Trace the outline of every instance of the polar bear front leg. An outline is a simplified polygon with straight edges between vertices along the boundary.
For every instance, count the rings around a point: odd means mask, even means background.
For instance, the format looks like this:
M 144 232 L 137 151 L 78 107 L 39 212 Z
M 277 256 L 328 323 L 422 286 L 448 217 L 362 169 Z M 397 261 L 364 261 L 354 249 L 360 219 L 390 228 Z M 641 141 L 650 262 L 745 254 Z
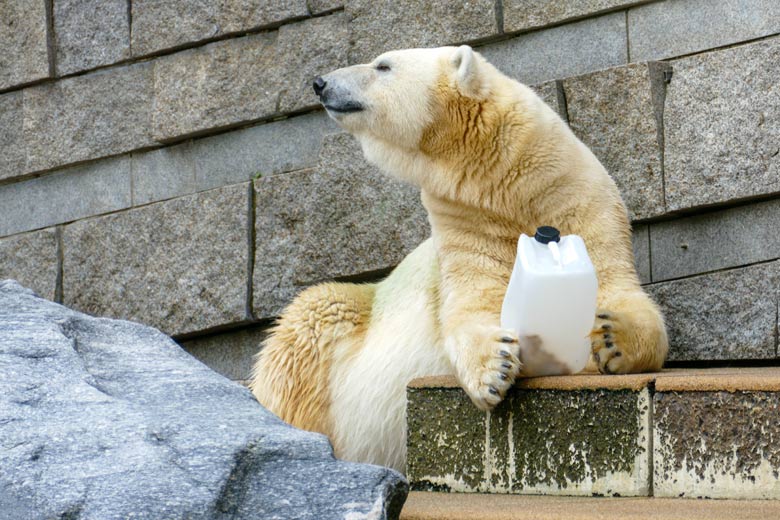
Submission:
M 502 329 L 497 325 L 499 318 L 486 315 L 472 315 L 464 318 L 462 323 L 454 328 L 444 338 L 444 346 L 455 370 L 458 380 L 475 405 L 482 410 L 491 410 L 502 400 L 518 375 L 521 365 L 519 359 L 519 340 L 513 331 Z
M 668 339 L 662 315 L 655 303 L 640 288 L 630 292 L 611 296 L 603 309 L 598 310 L 591 336 L 593 360 L 602 374 L 620 374 L 656 371 L 661 369 L 668 351 Z

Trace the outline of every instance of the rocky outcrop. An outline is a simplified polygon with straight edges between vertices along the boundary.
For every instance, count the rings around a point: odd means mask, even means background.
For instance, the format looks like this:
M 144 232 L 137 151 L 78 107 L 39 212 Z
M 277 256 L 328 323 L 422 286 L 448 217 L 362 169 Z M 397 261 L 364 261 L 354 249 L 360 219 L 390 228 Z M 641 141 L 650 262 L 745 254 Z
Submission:
M 406 496 L 407 485 L 402 476 L 386 468 L 336 461 L 326 437 L 292 428 L 261 407 L 246 389 L 223 378 L 189 356 L 170 339 L 154 329 L 130 322 L 93 318 L 41 299 L 12 281 L 0 282 L 0 518 L 18 519 L 39 518 L 97 519 L 128 518 L 174 519 L 182 518 L 343 519 L 396 519 Z

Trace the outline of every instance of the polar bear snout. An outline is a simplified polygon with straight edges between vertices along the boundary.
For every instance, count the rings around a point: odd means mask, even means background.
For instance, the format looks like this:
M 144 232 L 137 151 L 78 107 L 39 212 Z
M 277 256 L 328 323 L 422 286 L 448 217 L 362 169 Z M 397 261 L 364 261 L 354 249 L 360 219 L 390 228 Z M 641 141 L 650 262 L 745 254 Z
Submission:
M 313 89 L 315 93 L 318 97 L 321 97 L 326 86 L 327 82 L 321 77 L 316 77 L 313 83 Z

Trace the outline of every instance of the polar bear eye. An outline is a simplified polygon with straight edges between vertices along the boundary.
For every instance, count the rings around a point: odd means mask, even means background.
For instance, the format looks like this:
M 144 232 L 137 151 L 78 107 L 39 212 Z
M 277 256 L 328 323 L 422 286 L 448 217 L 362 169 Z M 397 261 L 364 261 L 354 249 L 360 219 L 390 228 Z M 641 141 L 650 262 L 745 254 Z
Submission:
M 390 71 L 391 69 L 390 65 L 386 63 L 383 62 L 377 65 L 376 65 L 375 69 L 378 71 L 384 71 L 382 72 Z

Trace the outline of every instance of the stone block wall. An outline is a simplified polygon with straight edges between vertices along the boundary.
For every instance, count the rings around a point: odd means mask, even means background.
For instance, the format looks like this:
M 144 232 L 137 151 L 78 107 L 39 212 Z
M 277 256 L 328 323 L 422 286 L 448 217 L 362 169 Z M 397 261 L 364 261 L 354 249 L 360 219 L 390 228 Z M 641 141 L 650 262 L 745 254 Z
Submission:
M 212 367 L 238 381 L 248 378 L 252 357 L 272 320 L 300 289 L 323 280 L 374 280 L 383 276 L 430 233 L 416 190 L 388 179 L 365 163 L 356 144 L 321 112 L 309 87 L 313 76 L 396 48 L 470 43 L 511 77 L 534 86 L 605 163 L 622 191 L 634 224 L 636 262 L 643 281 L 665 309 L 673 339 L 670 359 L 680 362 L 777 359 L 779 242 L 774 231 L 780 217 L 780 5 L 775 0 L 589 0 L 585 1 L 473 0 L 466 2 L 402 0 L 170 0 L 6 0 L 0 4 L 0 278 L 15 278 L 47 297 L 93 314 L 134 320 L 159 327 Z

